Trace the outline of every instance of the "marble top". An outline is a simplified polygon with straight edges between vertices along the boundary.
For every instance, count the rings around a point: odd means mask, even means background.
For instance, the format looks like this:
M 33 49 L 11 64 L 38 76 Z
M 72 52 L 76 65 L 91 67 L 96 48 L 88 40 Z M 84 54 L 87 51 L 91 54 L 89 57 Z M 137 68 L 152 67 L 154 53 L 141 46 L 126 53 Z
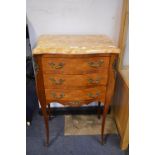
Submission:
M 113 42 L 110 38 L 104 35 L 41 35 L 38 39 L 36 47 L 33 50 L 33 54 L 83 54 L 102 53 L 119 53 L 120 51 Z

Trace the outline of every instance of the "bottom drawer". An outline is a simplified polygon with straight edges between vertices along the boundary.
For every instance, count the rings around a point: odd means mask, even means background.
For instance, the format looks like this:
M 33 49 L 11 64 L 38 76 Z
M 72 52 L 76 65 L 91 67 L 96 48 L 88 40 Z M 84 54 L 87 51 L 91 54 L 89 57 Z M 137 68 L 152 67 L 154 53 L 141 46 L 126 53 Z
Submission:
M 100 87 L 89 88 L 81 89 L 74 89 L 76 90 L 70 89 L 63 90 L 57 89 L 45 89 L 46 99 L 47 100 L 51 102 L 55 102 L 68 101 L 73 101 L 78 103 L 82 103 L 82 101 L 87 100 L 100 100 L 104 101 L 105 97 L 106 87 L 102 86 L 98 86 Z

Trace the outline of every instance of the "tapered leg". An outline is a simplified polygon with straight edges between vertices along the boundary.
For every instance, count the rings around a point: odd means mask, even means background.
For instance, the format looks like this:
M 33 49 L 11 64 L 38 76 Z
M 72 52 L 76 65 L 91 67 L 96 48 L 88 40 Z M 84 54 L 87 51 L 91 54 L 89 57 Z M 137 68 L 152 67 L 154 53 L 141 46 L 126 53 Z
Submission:
M 104 131 L 105 125 L 106 115 L 108 112 L 109 106 L 105 104 L 104 107 L 103 113 L 102 116 L 102 122 L 101 135 L 101 143 L 104 144 Z
M 100 119 L 101 112 L 100 108 L 101 106 L 101 102 L 99 100 L 98 104 L 98 108 L 97 111 L 98 119 Z

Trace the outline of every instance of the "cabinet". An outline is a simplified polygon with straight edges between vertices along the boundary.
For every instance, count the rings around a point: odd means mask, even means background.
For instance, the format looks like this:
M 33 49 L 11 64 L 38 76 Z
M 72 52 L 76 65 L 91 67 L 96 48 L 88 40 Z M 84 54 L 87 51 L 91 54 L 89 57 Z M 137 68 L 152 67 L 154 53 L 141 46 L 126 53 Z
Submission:
M 33 55 L 35 63 L 35 73 L 37 89 L 37 93 L 41 106 L 42 111 L 44 118 L 46 130 L 46 143 L 49 144 L 49 136 L 48 115 L 46 111 L 46 107 L 49 103 L 54 102 L 58 102 L 64 105 L 78 107 L 91 102 L 95 101 L 104 104 L 104 109 L 102 117 L 101 138 L 103 144 L 103 140 L 105 119 L 110 104 L 112 99 L 114 90 L 116 73 L 115 67 L 116 67 L 119 50 L 108 37 L 104 36 L 87 35 L 79 36 L 58 36 L 44 35 L 39 38 L 36 48 L 33 51 Z

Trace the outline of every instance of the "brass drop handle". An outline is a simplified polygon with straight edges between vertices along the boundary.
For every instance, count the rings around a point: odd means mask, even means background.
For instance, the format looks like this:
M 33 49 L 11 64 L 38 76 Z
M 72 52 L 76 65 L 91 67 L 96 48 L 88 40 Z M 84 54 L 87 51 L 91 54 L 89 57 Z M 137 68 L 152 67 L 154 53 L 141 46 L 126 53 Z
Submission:
M 89 84 L 98 84 L 100 81 L 100 79 L 98 78 L 95 80 L 91 78 L 89 78 L 88 81 Z
M 61 93 L 58 97 L 55 92 L 52 92 L 51 95 L 54 99 L 61 99 L 65 96 L 64 93 Z
M 51 63 L 48 64 L 50 65 L 52 69 L 62 69 L 63 68 L 65 64 L 61 62 L 59 64 Z
M 54 84 L 58 85 L 62 85 L 63 84 L 65 80 L 63 79 L 59 79 L 57 80 L 53 78 L 50 78 L 51 82 Z
M 97 92 L 96 94 L 90 93 L 88 93 L 88 96 L 92 98 L 94 98 L 99 97 L 100 93 Z
M 96 68 L 101 67 L 104 62 L 103 60 L 99 60 L 98 62 L 88 62 L 88 64 L 91 68 L 92 67 Z

